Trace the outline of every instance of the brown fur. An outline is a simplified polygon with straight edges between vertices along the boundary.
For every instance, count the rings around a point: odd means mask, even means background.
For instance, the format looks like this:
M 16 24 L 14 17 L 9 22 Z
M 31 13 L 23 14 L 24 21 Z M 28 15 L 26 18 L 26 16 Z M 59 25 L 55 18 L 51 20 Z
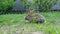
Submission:
M 25 20 L 27 20 L 31 22 L 34 18 L 35 16 L 37 21 L 37 22 L 44 23 L 46 21 L 44 17 L 40 14 L 36 14 L 34 9 L 33 11 L 32 9 L 32 12 L 31 10 L 25 18 Z

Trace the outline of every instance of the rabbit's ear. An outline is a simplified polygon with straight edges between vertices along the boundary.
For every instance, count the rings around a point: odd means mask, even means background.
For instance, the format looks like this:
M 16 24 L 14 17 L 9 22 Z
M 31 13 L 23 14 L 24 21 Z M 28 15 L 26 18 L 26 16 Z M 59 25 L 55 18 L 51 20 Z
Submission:
M 32 10 L 28 12 L 28 15 L 31 15 L 35 13 L 35 10 Z
M 29 10 L 28 15 L 32 15 L 31 14 Z
M 35 10 L 32 10 L 31 13 L 34 14 L 35 12 Z

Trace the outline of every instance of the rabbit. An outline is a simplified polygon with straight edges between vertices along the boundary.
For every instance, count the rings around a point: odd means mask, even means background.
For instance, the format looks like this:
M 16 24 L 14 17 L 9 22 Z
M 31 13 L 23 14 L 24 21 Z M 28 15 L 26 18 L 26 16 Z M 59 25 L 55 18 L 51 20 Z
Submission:
M 35 17 L 37 23 L 42 23 L 46 22 L 46 19 L 44 18 L 45 17 L 40 14 L 35 13 L 35 10 L 30 10 L 32 11 L 28 12 L 27 17 L 26 15 L 25 20 L 29 20 L 27 21 L 32 22 Z

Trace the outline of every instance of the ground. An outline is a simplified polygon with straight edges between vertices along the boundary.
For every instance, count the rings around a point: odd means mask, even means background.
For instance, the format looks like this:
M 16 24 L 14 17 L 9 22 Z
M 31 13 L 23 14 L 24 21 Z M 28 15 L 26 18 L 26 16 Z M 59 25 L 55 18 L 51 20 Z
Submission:
M 25 14 L 10 14 L 0 15 L 0 34 L 37 34 L 35 33 L 40 34 L 60 34 L 60 13 L 58 12 L 41 12 L 38 14 L 42 14 L 46 19 L 46 23 L 34 23 L 26 22 L 24 19 L 24 17 L 27 15 Z

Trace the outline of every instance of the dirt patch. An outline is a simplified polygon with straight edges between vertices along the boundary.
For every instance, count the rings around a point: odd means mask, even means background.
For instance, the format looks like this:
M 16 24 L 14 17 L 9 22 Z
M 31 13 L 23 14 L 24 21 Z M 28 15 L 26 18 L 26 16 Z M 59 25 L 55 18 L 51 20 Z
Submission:
M 4 25 L 0 27 L 0 32 L 1 30 L 3 34 L 43 34 L 43 32 L 41 31 L 34 31 L 30 32 L 28 31 L 28 27 L 33 27 L 37 24 L 33 25 L 29 25 L 31 26 L 25 25 L 22 26 L 18 25 L 19 26 L 15 25 L 9 25 L 11 26 L 7 25 Z

